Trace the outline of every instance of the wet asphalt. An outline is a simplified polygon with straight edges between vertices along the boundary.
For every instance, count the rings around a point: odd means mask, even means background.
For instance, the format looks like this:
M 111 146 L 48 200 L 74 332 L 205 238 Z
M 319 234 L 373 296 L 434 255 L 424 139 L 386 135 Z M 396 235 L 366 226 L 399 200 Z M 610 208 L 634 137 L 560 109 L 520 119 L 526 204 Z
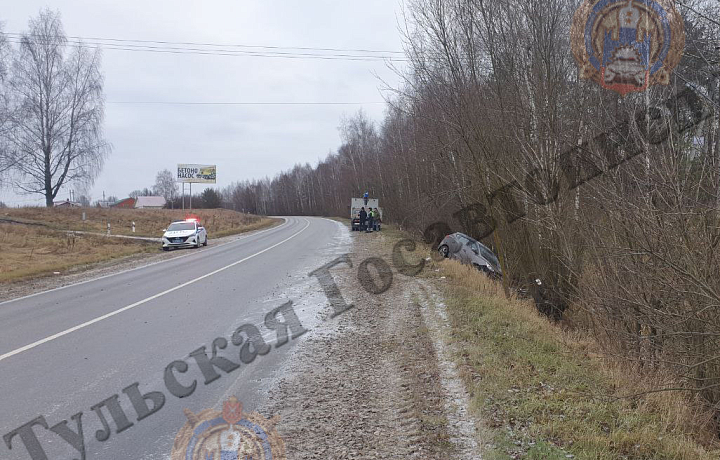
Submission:
M 234 241 L 197 250 L 184 250 L 187 254 L 158 263 L 60 289 L 0 303 L 0 437 L 41 416 L 50 427 L 65 420 L 74 432 L 78 427 L 71 417 L 81 412 L 86 459 L 168 459 L 175 436 L 185 422 L 184 408 L 196 413 L 208 408 L 221 409 L 223 401 L 234 394 L 250 412 L 261 405 L 268 389 L 305 336 L 273 349 L 248 364 L 239 362 L 239 348 L 230 343 L 233 332 L 242 324 L 256 324 L 269 344 L 274 344 L 276 335 L 262 324 L 266 314 L 291 299 L 304 328 L 313 329 L 327 304 L 316 279 L 307 275 L 348 249 L 347 227 L 331 220 L 308 217 L 286 217 L 284 224 L 248 235 Z M 229 373 L 215 368 L 220 377 L 208 384 L 190 353 L 205 345 L 209 357 L 214 339 L 221 337 L 228 341 L 227 349 L 217 349 L 218 354 L 242 365 Z M 80 459 L 80 453 L 56 434 L 38 425 L 33 429 L 45 454 L 51 459 Z M 100 409 L 110 423 L 111 435 L 102 442 L 95 435 L 104 425 L 91 407 L 115 395 L 131 425 L 119 433 L 106 407 Z M 161 409 L 140 420 L 124 390 L 136 384 L 141 393 L 162 392 L 165 400 Z M 175 373 L 183 386 L 198 382 L 192 394 L 181 399 L 171 394 L 164 383 L 165 367 L 179 359 L 190 365 L 186 373 Z M 0 459 L 33 459 L 19 436 L 14 436 L 11 449 L 0 441 Z

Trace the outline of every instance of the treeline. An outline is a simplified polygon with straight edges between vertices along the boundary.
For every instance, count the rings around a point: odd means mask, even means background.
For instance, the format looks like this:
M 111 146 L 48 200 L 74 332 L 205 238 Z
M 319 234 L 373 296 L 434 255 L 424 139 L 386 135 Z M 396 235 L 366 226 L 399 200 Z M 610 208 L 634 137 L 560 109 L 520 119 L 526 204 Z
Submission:
M 183 196 L 177 196 L 167 201 L 166 208 L 181 209 L 183 208 L 183 199 L 184 199 L 184 208 L 188 210 L 191 204 L 193 209 L 214 209 L 224 207 L 232 209 L 233 208 L 232 203 L 223 203 L 221 194 L 212 188 L 206 188 L 201 194 L 193 194 L 192 199 L 188 194 L 183 198 Z
M 411 0 L 408 5 L 406 50 L 410 64 L 403 88 L 389 102 L 385 119 L 377 127 L 360 112 L 342 124 L 343 144 L 315 167 L 300 165 L 269 180 L 239 183 L 225 190 L 224 197 L 238 208 L 260 214 L 348 215 L 349 199 L 367 191 L 381 202 L 386 219 L 420 235 L 436 221 L 481 238 L 503 256 L 505 277 L 512 284 L 533 287 L 539 306 L 549 315 L 592 333 L 611 355 L 658 378 L 658 388 L 679 388 L 710 412 L 720 413 L 720 157 L 720 71 L 720 12 L 717 2 L 700 1 L 677 4 L 685 20 L 686 50 L 668 85 L 621 97 L 580 78 L 570 50 L 569 33 L 576 2 L 567 0 L 492 1 L 470 0 Z

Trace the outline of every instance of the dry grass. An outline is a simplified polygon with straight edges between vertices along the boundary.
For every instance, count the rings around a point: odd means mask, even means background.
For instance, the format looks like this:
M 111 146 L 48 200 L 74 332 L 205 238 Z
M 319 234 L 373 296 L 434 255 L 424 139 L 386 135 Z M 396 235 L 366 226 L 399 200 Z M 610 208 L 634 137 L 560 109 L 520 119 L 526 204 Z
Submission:
M 448 308 L 455 337 L 460 343 L 462 373 L 472 397 L 473 409 L 497 433 L 490 458 L 566 459 L 568 454 L 580 459 L 720 459 L 720 449 L 707 431 L 707 415 L 695 409 L 687 394 L 674 392 L 639 394 L 666 384 L 658 375 L 640 378 L 641 373 L 599 353 L 593 341 L 576 333 L 564 331 L 538 314 L 530 301 L 505 298 L 501 286 L 475 270 L 453 261 L 440 261 L 424 273 L 446 277 Z
M 132 235 L 132 222 L 136 223 L 136 236 L 160 237 L 164 228 L 172 221 L 184 219 L 187 215 L 181 210 L 165 210 L 101 208 L 39 208 L 20 208 L 0 210 L 0 219 L 7 218 L 30 223 L 41 223 L 54 229 L 99 232 L 106 232 L 108 221 L 111 225 L 111 234 Z M 207 209 L 205 210 L 195 210 L 193 214 L 198 216 L 207 229 L 210 239 L 259 229 L 273 224 L 276 220 L 223 209 Z M 86 221 L 82 220 L 83 211 L 86 215 Z
M 0 266 L 0 283 L 58 272 L 62 272 L 74 266 L 84 265 L 145 252 L 157 252 L 158 245 L 123 239 L 112 239 L 91 235 L 71 235 L 42 227 L 11 224 L 0 224 L 0 253 L 2 253 L 2 262 Z
M 71 268 L 146 252 L 158 252 L 159 244 L 119 238 L 110 239 L 93 235 L 68 235 L 64 230 L 74 230 L 104 233 L 110 221 L 112 234 L 132 235 L 132 221 L 136 224 L 136 236 L 159 237 L 171 221 L 183 219 L 185 215 L 182 210 L 150 210 L 83 208 L 69 209 L 45 208 L 0 209 L 0 252 L 2 256 L 0 267 L 0 283 L 20 280 L 65 271 Z M 256 230 L 273 225 L 278 219 L 264 218 L 222 209 L 199 210 L 194 213 L 206 227 L 210 239 Z M 3 219 L 22 223 L 3 223 Z M 83 211 L 86 215 L 86 221 L 81 220 Z

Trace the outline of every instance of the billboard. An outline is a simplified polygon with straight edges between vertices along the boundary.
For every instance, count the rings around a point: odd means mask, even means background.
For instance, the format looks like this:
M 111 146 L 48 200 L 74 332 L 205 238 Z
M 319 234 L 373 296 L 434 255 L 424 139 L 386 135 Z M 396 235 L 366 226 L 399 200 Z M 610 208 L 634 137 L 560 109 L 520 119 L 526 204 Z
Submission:
M 216 183 L 216 165 L 183 164 L 178 164 L 177 177 L 178 182 L 193 183 Z

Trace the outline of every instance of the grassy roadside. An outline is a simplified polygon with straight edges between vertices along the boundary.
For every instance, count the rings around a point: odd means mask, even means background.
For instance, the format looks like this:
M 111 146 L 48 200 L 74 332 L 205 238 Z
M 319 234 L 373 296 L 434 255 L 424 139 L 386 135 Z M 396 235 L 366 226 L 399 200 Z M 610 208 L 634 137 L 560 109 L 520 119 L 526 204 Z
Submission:
M 98 208 L 10 208 L 0 210 L 0 220 L 9 219 L 30 224 L 39 224 L 48 228 L 59 230 L 72 230 L 105 233 L 110 222 L 112 234 L 151 237 L 159 237 L 170 222 L 184 219 L 188 213 L 181 210 L 173 210 Z M 211 239 L 260 229 L 274 224 L 276 219 L 256 216 L 224 209 L 202 209 L 193 211 L 193 215 L 197 216 L 206 228 Z M 132 232 L 132 222 L 135 222 L 135 233 Z M 82 217 L 85 212 L 85 221 Z
M 645 384 L 633 370 L 619 368 L 595 354 L 593 343 L 579 336 L 565 332 L 538 314 L 530 301 L 505 298 L 501 287 L 478 272 L 454 261 L 439 261 L 424 272 L 432 278 L 444 277 L 446 303 L 455 340 L 461 353 L 457 358 L 464 381 L 472 399 L 472 409 L 493 434 L 492 446 L 484 457 L 490 459 L 524 458 L 531 459 L 719 459 L 719 446 L 703 446 L 696 440 L 704 434 L 697 424 L 697 418 L 684 396 L 676 393 L 655 393 L 630 398 L 620 397 L 644 392 Z
M 505 297 L 501 285 L 490 280 L 478 271 L 450 260 L 427 261 L 422 275 L 442 288 L 451 326 L 450 340 L 456 343 L 458 368 L 471 399 L 471 411 L 483 425 L 483 458 L 491 460 L 504 459 L 648 459 L 720 459 L 720 447 L 714 434 L 707 432 L 706 415 L 694 411 L 687 394 L 663 392 L 629 397 L 666 384 L 656 376 L 642 377 L 640 372 L 604 358 L 592 339 L 564 330 L 538 313 L 532 301 Z M 382 234 L 396 241 L 409 236 L 391 226 L 385 226 Z M 413 256 L 407 254 L 408 263 L 414 264 Z
M 0 210 L 0 252 L 2 259 L 0 266 L 0 283 L 21 281 L 58 272 L 63 273 L 70 269 L 145 253 L 158 253 L 159 243 L 86 234 L 69 235 L 65 230 L 77 230 L 102 233 L 106 231 L 107 221 L 111 222 L 111 234 L 159 237 L 170 221 L 184 218 L 183 211 L 84 208 L 80 209 L 21 208 Z M 195 213 L 207 228 L 210 239 L 257 230 L 276 224 L 277 219 L 263 218 L 227 210 L 200 210 Z M 132 222 L 136 223 L 136 233 L 132 234 Z M 82 212 L 86 212 L 86 221 L 82 220 Z M 3 220 L 17 222 L 23 223 L 3 223 Z
M 0 283 L 27 279 L 57 272 L 64 272 L 72 267 L 97 263 L 143 253 L 158 252 L 158 244 L 133 240 L 113 238 L 91 235 L 72 235 L 43 227 L 12 224 L 0 224 L 0 253 L 2 253 L 2 264 L 0 264 Z

